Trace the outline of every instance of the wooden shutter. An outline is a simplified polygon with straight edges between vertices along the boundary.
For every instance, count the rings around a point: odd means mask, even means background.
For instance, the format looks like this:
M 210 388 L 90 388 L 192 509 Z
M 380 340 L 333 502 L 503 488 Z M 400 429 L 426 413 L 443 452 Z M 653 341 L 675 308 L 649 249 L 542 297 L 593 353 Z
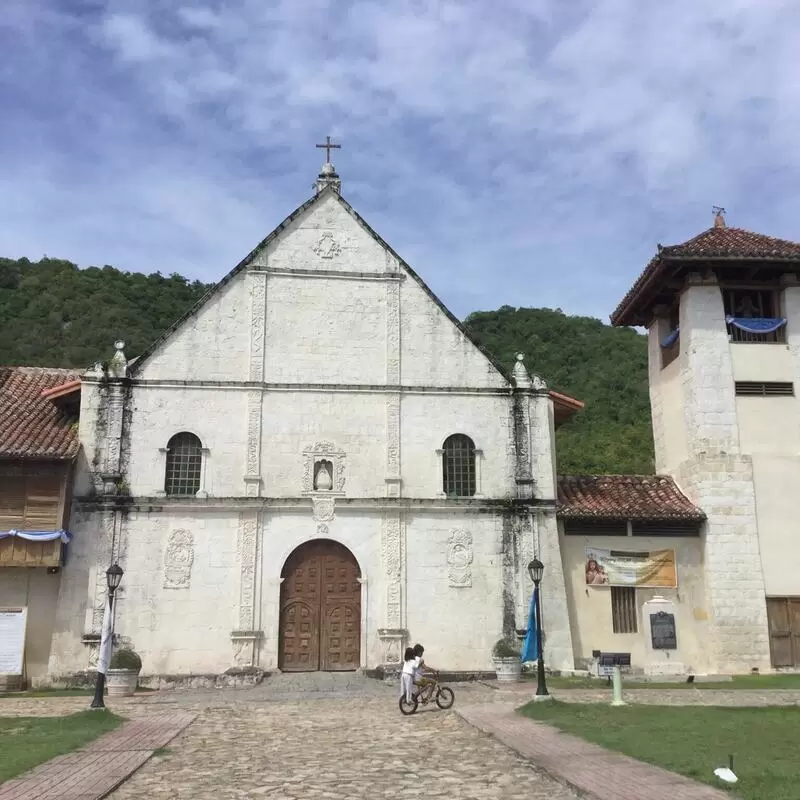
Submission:
M 794 665 L 792 634 L 789 603 L 788 598 L 767 598 L 767 606 L 772 664 L 775 667 L 789 667 Z
M 26 492 L 24 529 L 43 531 L 61 529 L 63 522 L 61 513 L 62 475 L 45 475 L 43 476 L 28 476 L 26 483 Z
M 16 529 L 24 528 L 25 506 L 25 476 L 0 476 L 0 530 L 5 531 Z

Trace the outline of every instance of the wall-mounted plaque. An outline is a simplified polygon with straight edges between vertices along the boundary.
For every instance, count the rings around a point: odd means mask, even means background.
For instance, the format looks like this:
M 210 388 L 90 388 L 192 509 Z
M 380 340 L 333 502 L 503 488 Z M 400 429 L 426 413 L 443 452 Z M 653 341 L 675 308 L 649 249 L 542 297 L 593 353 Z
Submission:
M 661 611 L 656 613 L 650 614 L 650 624 L 652 648 L 660 650 L 673 650 L 677 649 L 677 640 L 675 618 L 674 614 Z

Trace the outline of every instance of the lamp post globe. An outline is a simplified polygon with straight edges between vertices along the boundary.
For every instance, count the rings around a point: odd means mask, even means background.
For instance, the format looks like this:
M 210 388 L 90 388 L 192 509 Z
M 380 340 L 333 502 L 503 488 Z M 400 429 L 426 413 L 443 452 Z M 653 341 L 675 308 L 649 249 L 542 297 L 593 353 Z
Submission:
M 110 594 L 113 593 L 119 586 L 124 573 L 121 567 L 116 562 L 106 571 L 107 583 Z
M 544 567 L 543 563 L 535 555 L 534 559 L 529 562 L 528 567 L 528 571 L 531 579 L 535 585 L 538 585 L 542 579 L 543 575 Z

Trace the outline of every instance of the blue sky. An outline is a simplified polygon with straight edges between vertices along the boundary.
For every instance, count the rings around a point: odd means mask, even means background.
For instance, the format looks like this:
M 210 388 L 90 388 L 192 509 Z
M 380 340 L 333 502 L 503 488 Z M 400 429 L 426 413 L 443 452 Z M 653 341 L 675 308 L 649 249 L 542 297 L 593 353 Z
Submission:
M 711 205 L 725 205 L 729 224 L 800 240 L 800 5 L 790 0 L 676 0 L 657 4 L 631 0 L 480 0 L 453 2 L 426 0 L 170 0 L 4 0 L 0 24 L 0 256 L 65 257 L 83 266 L 109 264 L 131 271 L 175 273 L 216 281 L 307 196 L 323 159 L 313 145 L 329 134 L 344 145 L 334 160 L 343 180 L 343 194 L 458 315 L 502 305 L 555 307 L 606 319 L 660 243 L 681 242 L 712 224 Z

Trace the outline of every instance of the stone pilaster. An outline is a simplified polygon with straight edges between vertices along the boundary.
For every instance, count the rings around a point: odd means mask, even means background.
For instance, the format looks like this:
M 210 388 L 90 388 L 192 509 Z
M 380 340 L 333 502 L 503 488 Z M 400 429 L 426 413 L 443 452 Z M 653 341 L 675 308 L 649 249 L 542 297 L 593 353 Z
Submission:
M 237 551 L 240 569 L 238 619 L 238 628 L 232 632 L 233 658 L 235 666 L 255 666 L 258 661 L 258 643 L 264 634 L 258 629 L 260 622 L 258 613 L 261 577 L 259 568 L 261 548 L 262 520 L 258 511 L 245 511 L 240 514 L 237 544 Z
M 404 642 L 406 637 L 404 603 L 404 528 L 402 515 L 399 511 L 389 510 L 384 513 L 382 522 L 381 541 L 382 562 L 385 591 L 385 623 L 378 631 L 382 644 L 382 662 L 385 669 L 394 670 L 400 667 Z
M 247 277 L 251 284 L 250 331 L 250 355 L 248 381 L 257 384 L 263 383 L 264 377 L 266 307 L 266 290 L 267 272 L 252 270 Z M 263 487 L 261 472 L 262 402 L 263 390 L 260 386 L 247 393 L 247 438 L 244 490 L 246 496 L 259 497 Z
M 393 280 L 386 282 L 386 382 L 388 387 L 398 387 L 396 392 L 389 391 L 386 396 L 386 495 L 390 497 L 399 497 L 401 493 L 401 396 L 399 390 L 401 382 L 401 337 L 400 310 L 400 285 L 398 281 Z

